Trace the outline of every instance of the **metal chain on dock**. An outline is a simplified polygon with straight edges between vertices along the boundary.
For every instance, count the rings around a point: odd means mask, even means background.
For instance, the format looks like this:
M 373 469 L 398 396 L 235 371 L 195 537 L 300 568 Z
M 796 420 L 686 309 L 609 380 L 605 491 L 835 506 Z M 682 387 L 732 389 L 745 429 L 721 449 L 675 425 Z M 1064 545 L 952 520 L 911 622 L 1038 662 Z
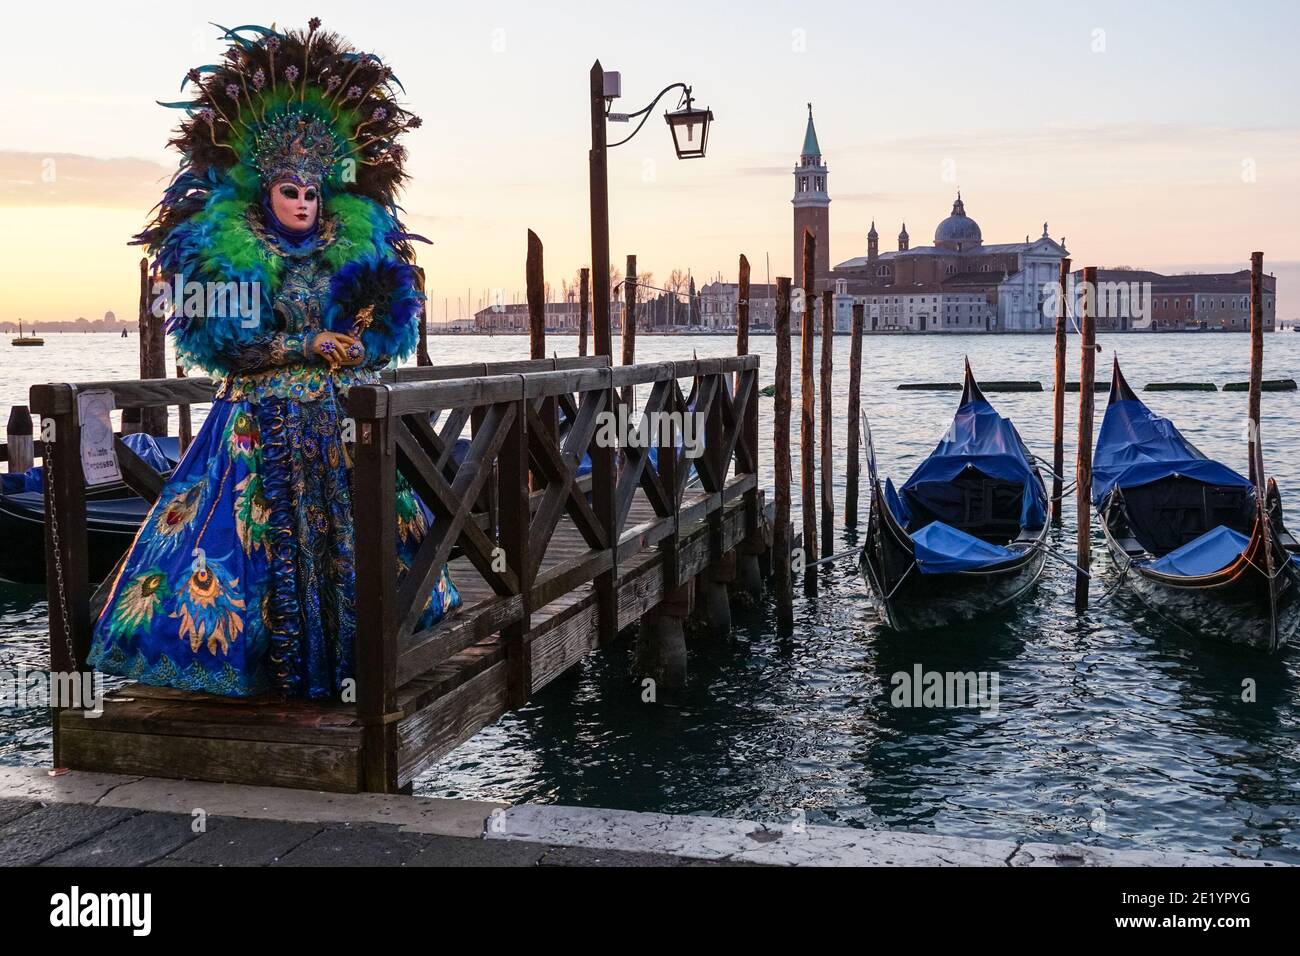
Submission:
M 66 595 L 64 574 L 61 558 L 61 550 L 57 516 L 57 508 L 51 506 L 48 510 L 48 520 L 50 526 L 56 584 L 64 638 L 70 669 L 76 671 L 78 664 L 71 636 L 71 626 Z M 54 493 L 54 459 L 52 442 L 47 440 L 43 442 L 46 491 L 52 500 Z

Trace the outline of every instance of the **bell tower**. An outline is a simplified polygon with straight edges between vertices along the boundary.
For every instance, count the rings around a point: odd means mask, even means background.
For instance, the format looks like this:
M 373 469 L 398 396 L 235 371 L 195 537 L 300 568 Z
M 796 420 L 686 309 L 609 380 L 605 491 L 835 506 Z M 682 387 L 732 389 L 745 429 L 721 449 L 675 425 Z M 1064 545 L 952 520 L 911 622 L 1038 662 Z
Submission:
M 794 169 L 795 187 L 792 203 L 794 207 L 793 266 L 792 274 L 796 286 L 803 286 L 803 233 L 808 228 L 817 239 L 814 280 L 826 278 L 830 273 L 829 234 L 829 197 L 827 187 L 828 171 L 823 162 L 813 120 L 811 103 L 809 103 L 806 132 L 798 164 Z

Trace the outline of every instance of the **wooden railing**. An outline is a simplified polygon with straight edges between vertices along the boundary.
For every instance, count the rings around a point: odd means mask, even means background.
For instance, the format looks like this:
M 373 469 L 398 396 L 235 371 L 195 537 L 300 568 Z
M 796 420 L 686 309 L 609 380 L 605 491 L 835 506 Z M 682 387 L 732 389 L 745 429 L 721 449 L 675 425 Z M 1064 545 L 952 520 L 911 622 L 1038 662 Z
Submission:
M 357 710 L 365 729 L 365 788 L 390 792 L 397 787 L 397 722 L 411 711 L 397 705 L 399 689 L 471 646 L 499 632 L 507 666 L 507 707 L 525 702 L 532 686 L 527 644 L 531 614 L 568 592 L 592 584 L 596 595 L 598 644 L 613 638 L 619 626 L 616 585 L 620 563 L 651 547 L 663 556 L 665 590 L 684 584 L 678 564 L 678 536 L 684 528 L 707 521 L 713 556 L 720 557 L 722 509 L 737 498 L 744 499 L 745 537 L 759 537 L 757 356 L 613 367 L 602 357 L 416 368 L 386 374 L 379 385 L 353 386 L 345 402 L 354 426 L 354 513 L 357 579 Z M 101 594 L 92 600 L 87 574 L 85 490 L 79 451 L 76 392 L 107 387 L 119 409 L 211 402 L 216 383 L 204 378 L 33 386 L 30 403 L 41 420 L 52 419 L 56 438 L 47 461 L 46 540 L 52 670 L 75 670 L 84 660 Z M 703 425 L 703 453 L 688 459 L 675 428 L 653 463 L 647 448 L 612 446 L 601 438 L 602 413 L 618 411 L 618 389 L 647 391 L 642 407 L 627 418 L 650 425 L 656 413 L 694 414 Z M 454 615 L 429 629 L 418 630 L 421 614 L 454 547 L 469 561 L 493 593 L 470 614 Z M 395 553 L 397 480 L 400 472 L 436 518 L 400 583 Z M 125 481 L 148 501 L 157 501 L 163 480 L 118 439 L 116 450 Z M 565 515 L 586 545 L 586 551 L 546 564 L 547 547 Z M 637 489 L 642 491 L 654 515 L 631 522 Z M 473 437 L 459 463 L 451 452 L 468 424 Z M 590 476 L 577 476 L 584 457 L 591 460 Z M 687 488 L 692 465 L 699 488 Z

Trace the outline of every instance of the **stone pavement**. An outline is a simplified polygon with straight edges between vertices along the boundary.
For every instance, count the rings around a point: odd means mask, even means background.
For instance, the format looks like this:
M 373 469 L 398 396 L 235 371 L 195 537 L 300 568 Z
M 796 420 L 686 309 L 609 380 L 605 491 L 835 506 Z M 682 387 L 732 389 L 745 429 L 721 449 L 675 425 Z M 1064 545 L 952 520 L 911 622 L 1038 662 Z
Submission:
M 131 866 L 639 866 L 760 865 L 809 866 L 1179 866 L 1183 867 L 1282 865 L 1207 853 L 1178 853 L 948 836 L 931 833 L 858 830 L 844 827 L 775 825 L 737 819 L 528 804 L 523 805 L 378 794 L 343 794 L 79 772 L 52 773 L 41 768 L 0 767 L 0 865 Z

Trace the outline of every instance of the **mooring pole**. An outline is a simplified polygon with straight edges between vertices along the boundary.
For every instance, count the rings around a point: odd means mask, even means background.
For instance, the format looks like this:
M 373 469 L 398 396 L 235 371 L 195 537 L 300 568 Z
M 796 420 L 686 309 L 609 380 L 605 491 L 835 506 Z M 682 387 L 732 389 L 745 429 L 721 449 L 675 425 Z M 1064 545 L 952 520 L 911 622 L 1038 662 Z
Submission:
M 527 233 L 526 276 L 526 297 L 529 314 L 530 360 L 546 359 L 546 312 L 543 243 L 531 228 Z M 540 418 L 554 440 L 558 432 L 557 401 L 554 397 L 543 399 L 540 410 Z M 539 474 L 535 474 L 533 480 L 536 485 L 544 484 L 544 478 Z
M 1262 501 L 1264 478 L 1259 430 L 1260 426 L 1263 358 L 1264 309 L 1263 304 L 1263 252 L 1255 251 L 1251 255 L 1250 292 L 1250 371 L 1248 405 L 1248 429 L 1249 475 Z
M 579 356 L 587 356 L 587 346 L 589 315 L 589 292 L 590 270 L 584 267 L 580 271 L 579 328 Z
M 810 229 L 804 228 L 804 258 L 801 330 L 801 515 L 803 534 L 802 549 L 805 556 L 805 564 L 811 564 L 817 557 L 817 530 L 815 484 L 815 390 L 813 373 L 814 315 L 815 298 L 814 287 L 816 240 Z M 817 573 L 813 570 L 804 569 L 803 588 L 807 596 L 815 596 L 817 592 Z
M 162 317 L 154 315 L 151 291 L 155 280 L 160 281 L 161 277 L 151 276 L 147 258 L 141 258 L 140 263 L 140 291 L 138 325 L 140 333 L 139 353 L 140 379 L 167 378 L 165 357 L 166 335 Z M 157 437 L 167 435 L 168 411 L 167 406 L 150 406 L 142 409 L 140 430 Z
M 1067 342 L 1067 319 L 1068 311 L 1067 294 L 1071 260 L 1063 257 L 1060 264 L 1055 336 L 1055 363 L 1053 405 L 1053 477 L 1051 507 L 1051 520 L 1053 525 L 1058 527 L 1062 524 L 1064 455 L 1063 444 L 1066 350 Z
M 776 349 L 774 425 L 775 517 L 771 562 L 775 585 L 779 626 L 787 632 L 793 627 L 790 528 L 792 486 L 790 442 L 792 365 L 791 361 L 790 318 L 792 279 L 778 276 L 776 284 L 775 323 L 775 345 Z
M 862 337 L 864 318 L 864 304 L 853 304 L 852 319 L 849 387 L 847 411 L 847 438 L 846 451 L 847 461 L 844 522 L 845 528 L 856 528 L 858 519 L 859 460 L 860 454 L 860 398 Z
M 626 259 L 626 266 L 624 282 L 624 316 L 622 332 L 622 365 L 627 366 L 635 364 L 636 309 L 637 301 L 637 255 L 629 254 Z M 634 398 L 634 386 L 625 385 L 620 399 L 627 409 L 630 417 Z
M 834 323 L 834 292 L 828 289 L 823 292 L 822 301 L 820 388 L 820 431 L 821 549 L 821 557 L 827 557 L 833 554 L 834 537 L 833 524 L 834 503 L 833 497 L 832 424 L 832 374 Z
M 1091 497 L 1095 362 L 1095 324 L 1096 266 L 1084 268 L 1081 295 L 1081 359 L 1079 416 L 1078 428 L 1076 508 L 1078 526 L 1075 595 L 1076 612 L 1081 613 L 1087 611 L 1091 542 Z
M 610 319 L 610 280 L 607 148 L 603 69 L 598 59 L 592 66 L 589 77 L 589 98 L 591 129 L 591 147 L 589 155 L 590 215 L 591 223 L 591 292 L 592 296 L 594 353 L 612 365 L 613 358 Z M 598 645 L 605 645 L 616 636 L 618 615 L 616 584 L 617 566 L 617 520 L 615 500 L 617 449 L 609 447 L 607 442 L 595 441 L 590 452 L 592 463 L 592 507 L 608 542 L 613 566 L 596 577 L 594 584 L 597 600 Z M 613 412 L 617 397 L 610 378 L 610 387 L 606 391 L 605 410 Z
M 423 300 L 421 305 L 417 359 L 417 366 L 431 366 L 433 363 L 428 351 L 428 301 L 426 285 L 426 275 L 423 267 L 416 267 L 416 287 Z
M 8 472 L 12 474 L 21 474 L 34 467 L 34 444 L 32 419 L 27 405 L 14 405 L 11 409 L 6 428 Z
M 742 254 L 739 256 L 736 331 L 736 355 L 744 355 L 749 353 L 749 308 L 750 286 L 750 267 L 746 256 Z M 737 372 L 733 384 L 733 395 L 739 393 L 741 373 Z

